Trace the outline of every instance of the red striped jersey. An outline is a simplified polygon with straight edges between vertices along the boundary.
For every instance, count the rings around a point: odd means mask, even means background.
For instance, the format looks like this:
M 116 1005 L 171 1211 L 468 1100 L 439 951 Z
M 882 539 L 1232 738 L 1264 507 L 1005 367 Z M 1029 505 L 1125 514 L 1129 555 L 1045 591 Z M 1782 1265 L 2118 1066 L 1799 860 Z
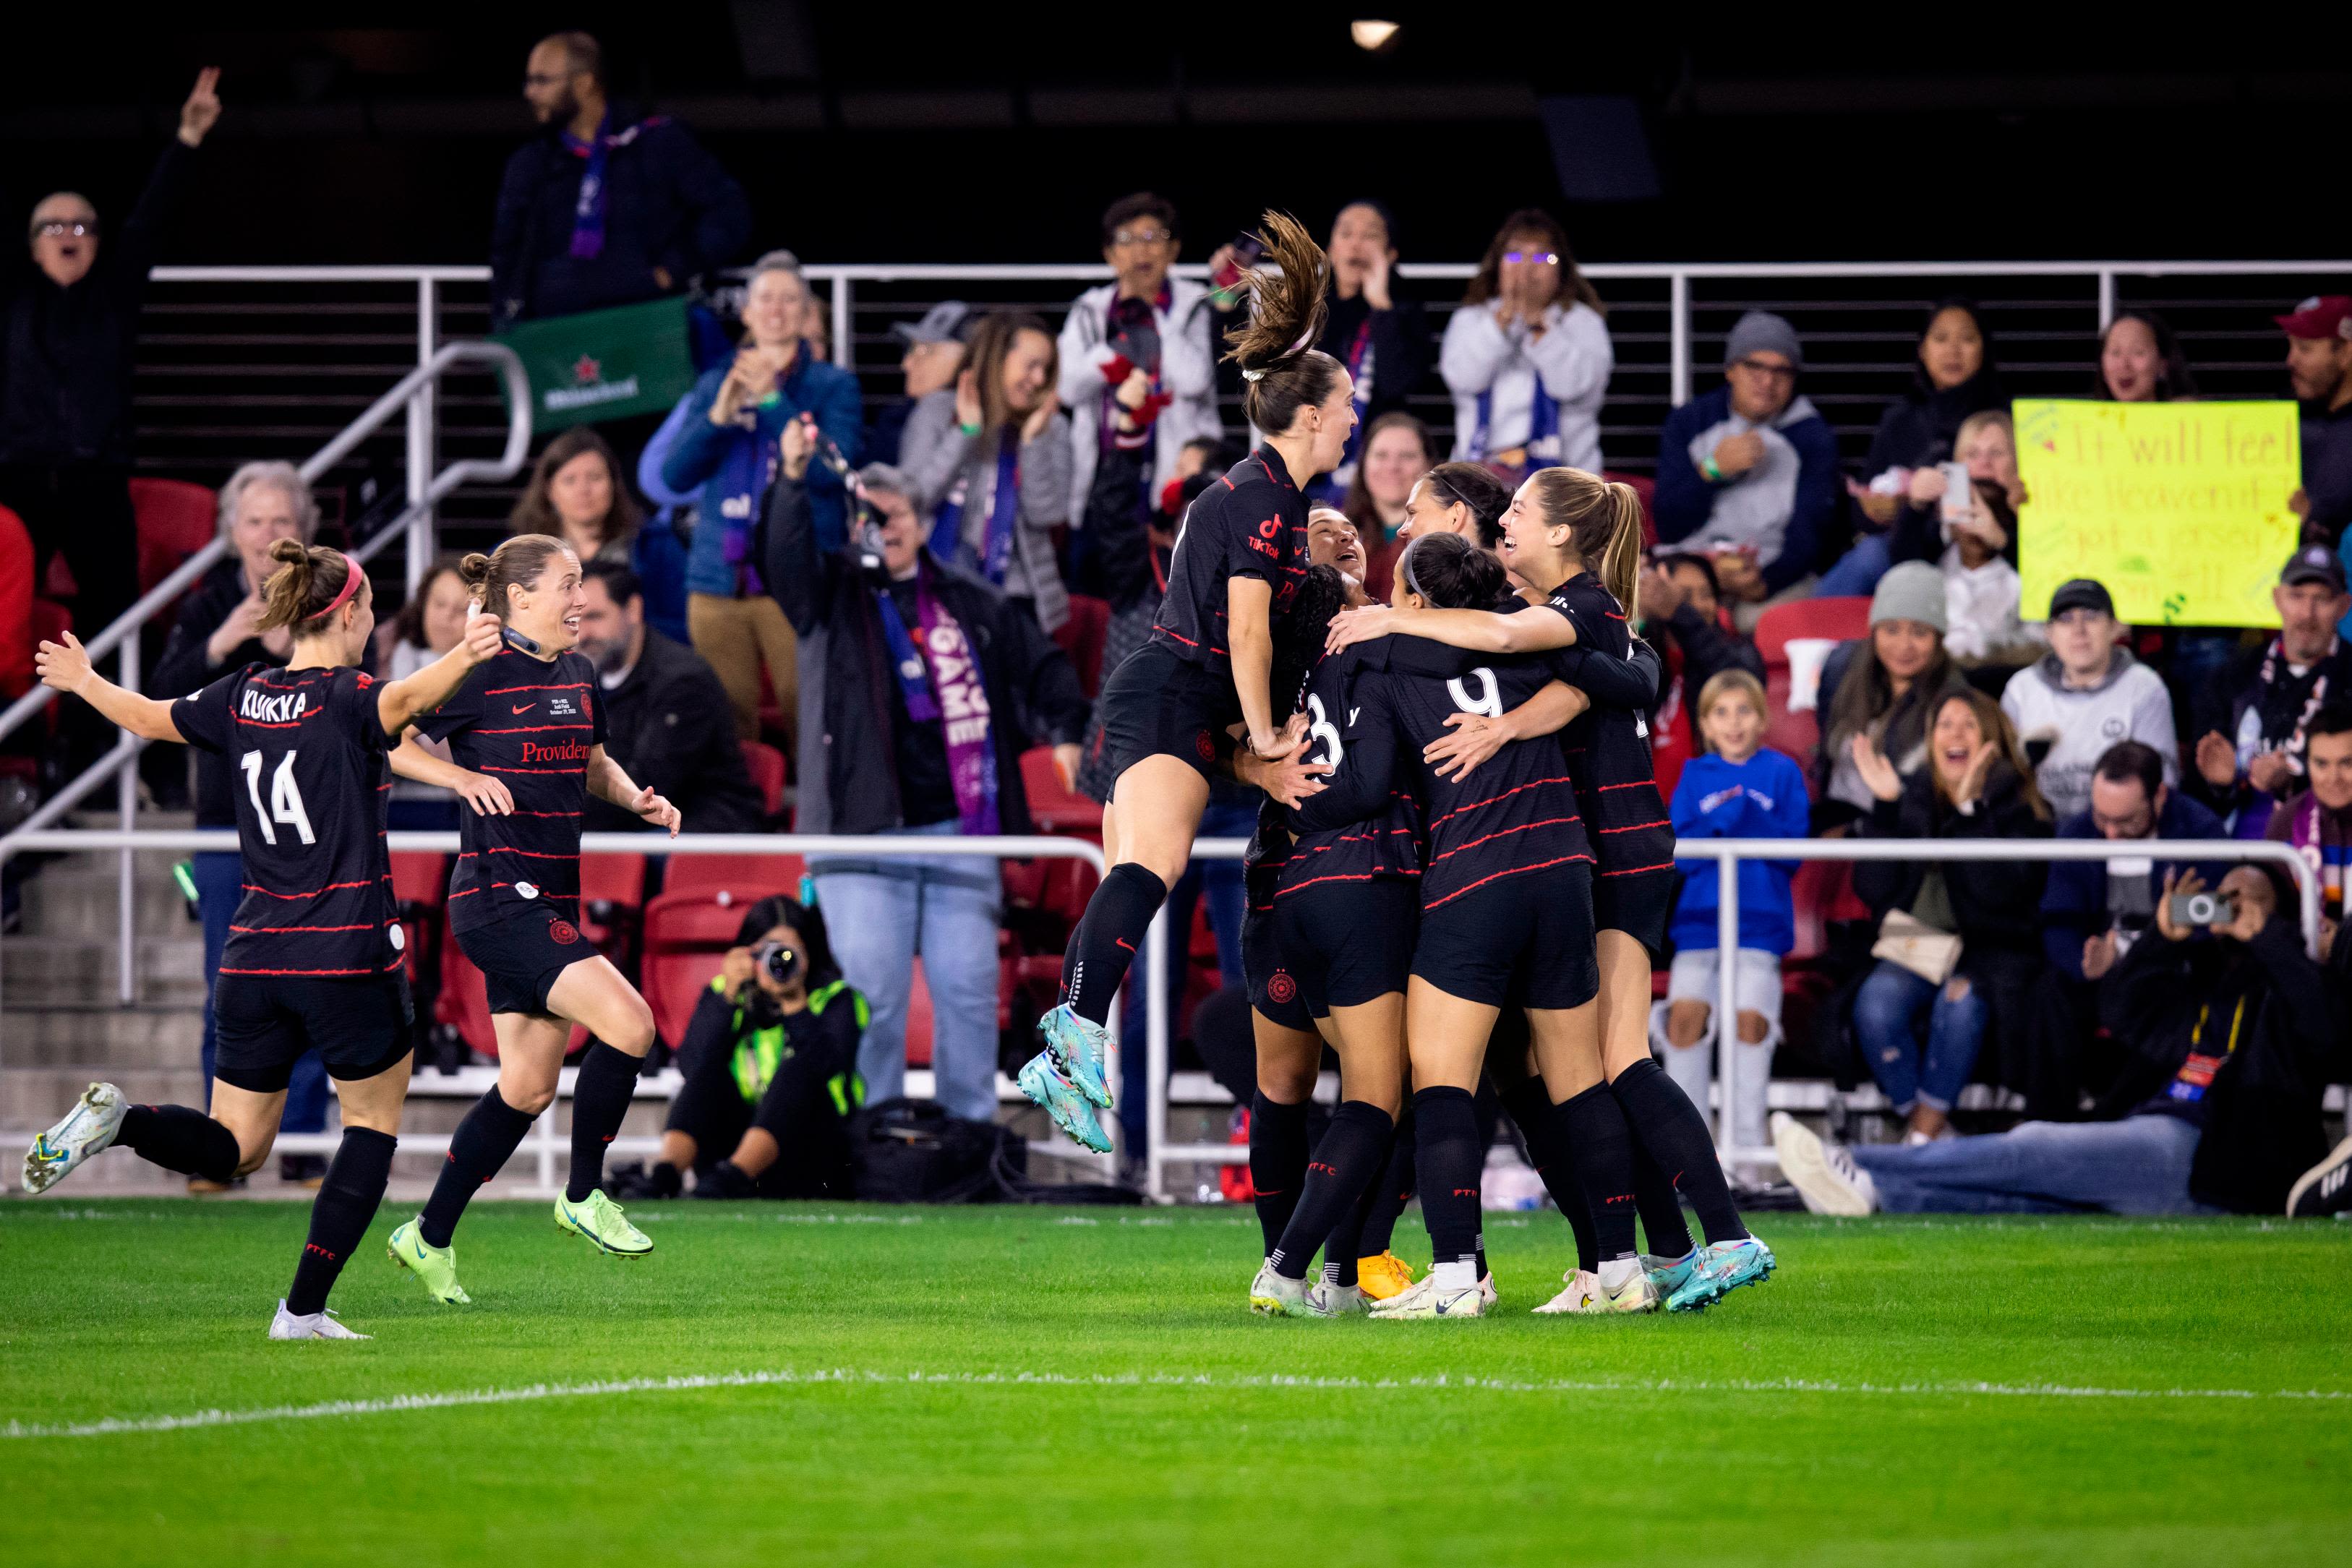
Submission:
M 1167 591 L 1150 634 L 1191 663 L 1228 669 L 1227 581 L 1234 577 L 1254 578 L 1272 586 L 1274 616 L 1286 614 L 1308 566 L 1307 503 L 1281 458 L 1269 448 L 1260 448 L 1196 497 L 1188 509 L 1169 568 Z
M 1331 809 L 1317 814 L 1294 808 L 1290 823 L 1296 839 L 1277 877 L 1276 898 L 1310 887 L 1360 883 L 1381 876 L 1421 878 L 1423 860 L 1423 818 L 1412 775 L 1391 778 L 1384 800 L 1348 789 L 1346 809 L 1366 808 L 1362 821 L 1335 823 Z M 1347 717 L 1347 658 L 1344 654 L 1320 657 L 1308 677 L 1299 702 L 1309 724 L 1305 760 L 1334 768 L 1325 781 L 1328 793 L 1349 765 L 1349 748 L 1341 729 Z
M 547 663 L 509 646 L 474 670 L 455 697 L 418 724 L 424 734 L 447 741 L 457 765 L 503 781 L 513 796 L 516 810 L 509 816 L 461 813 L 461 851 L 451 877 L 448 909 L 452 929 L 469 930 L 492 923 L 516 904 L 546 899 L 577 918 L 582 821 L 590 751 L 605 741 L 604 722 L 593 664 L 582 654 L 568 652 Z
M 1593 859 L 1570 779 L 1557 744 L 1549 737 L 1508 743 L 1465 778 L 1441 779 L 1421 758 L 1425 746 L 1449 733 L 1447 719 L 1458 712 L 1498 716 L 1517 706 L 1555 677 L 1541 658 L 1467 653 L 1429 640 L 1391 635 L 1348 649 L 1339 661 L 1344 719 L 1334 716 L 1341 758 L 1324 792 L 1309 798 L 1294 814 L 1294 824 L 1307 832 L 1330 830 L 1383 810 L 1391 790 L 1402 786 L 1418 796 L 1427 818 L 1421 906 L 1426 912 L 1499 880 Z
M 1672 870 L 1675 833 L 1654 779 L 1653 748 L 1644 713 L 1633 708 L 1606 704 L 1598 694 L 1593 694 L 1595 706 L 1561 732 L 1559 743 L 1592 837 L 1600 877 L 1624 876 Z M 1631 638 L 1624 611 L 1593 575 L 1583 572 L 1552 591 L 1543 606 L 1570 619 L 1579 641 L 1567 655 L 1582 649 L 1622 659 L 1630 653 Z
M 351 667 L 286 669 L 255 662 L 173 703 L 174 725 L 190 746 L 223 756 L 229 765 L 239 838 L 243 894 L 221 956 L 221 974 L 343 977 L 372 976 L 396 968 L 402 961 L 383 827 L 388 800 L 387 737 L 372 677 Z

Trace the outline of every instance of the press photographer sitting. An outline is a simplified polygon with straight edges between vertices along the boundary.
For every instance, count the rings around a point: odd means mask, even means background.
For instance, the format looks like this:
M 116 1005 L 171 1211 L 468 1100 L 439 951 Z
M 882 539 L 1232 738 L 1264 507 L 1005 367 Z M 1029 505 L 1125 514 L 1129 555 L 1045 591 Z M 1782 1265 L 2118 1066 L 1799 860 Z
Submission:
M 787 896 L 773 895 L 749 909 L 719 972 L 698 1000 L 677 1059 L 685 1080 L 672 1103 L 659 1157 L 650 1167 L 616 1167 L 608 1188 L 621 1199 L 678 1197 L 687 1168 L 697 1173 L 693 1197 L 710 1198 L 849 1197 L 847 1119 L 864 1102 L 855 1060 L 870 1013 L 865 998 L 844 980 L 832 957 L 821 915 Z
M 2130 1051 L 2129 1064 L 2091 1123 L 2028 1122 L 2006 1133 L 1906 1146 L 1829 1145 L 1783 1113 L 1772 1126 L 1784 1171 L 1814 1212 L 1850 1215 L 1887 1212 L 2280 1213 L 2297 1177 L 2326 1153 L 2320 1107 L 2332 1033 L 2342 1025 L 2319 966 L 2306 955 L 2298 926 L 2294 886 L 2282 868 L 2267 862 L 2233 868 L 2210 894 L 2194 871 L 2168 877 L 2155 912 L 2158 940 L 2140 940 L 2121 962 L 2104 999 L 2106 1023 Z

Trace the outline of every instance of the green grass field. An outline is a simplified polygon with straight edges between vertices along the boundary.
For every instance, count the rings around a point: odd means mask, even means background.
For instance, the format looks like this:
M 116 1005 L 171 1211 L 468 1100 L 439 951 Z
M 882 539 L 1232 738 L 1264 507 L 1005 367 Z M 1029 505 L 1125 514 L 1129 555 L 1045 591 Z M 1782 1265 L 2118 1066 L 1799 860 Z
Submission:
M 336 1298 L 369 1344 L 271 1344 L 261 1337 L 304 1228 L 296 1206 L 73 1199 L 0 1203 L 0 1563 L 603 1564 L 1343 1562 L 2054 1563 L 2342 1563 L 2352 1548 L 2352 1227 L 2273 1223 L 1760 1218 L 1781 1271 L 1703 1316 L 1600 1322 L 1531 1317 L 1569 1257 L 1555 1216 L 1494 1217 L 1488 1237 L 1505 1311 L 1478 1323 L 1255 1321 L 1242 1305 L 1257 1241 L 1247 1213 L 638 1205 L 657 1252 L 634 1265 L 595 1256 L 533 1204 L 478 1205 L 458 1240 L 474 1309 L 441 1309 L 383 1260 L 381 1239 L 408 1209 L 388 1206 Z M 59 1430 L 112 1419 L 144 1425 L 94 1434 Z M 288 1414 L 334 1401 L 369 1402 L 341 1414 Z M 209 1410 L 243 1419 L 163 1425 Z

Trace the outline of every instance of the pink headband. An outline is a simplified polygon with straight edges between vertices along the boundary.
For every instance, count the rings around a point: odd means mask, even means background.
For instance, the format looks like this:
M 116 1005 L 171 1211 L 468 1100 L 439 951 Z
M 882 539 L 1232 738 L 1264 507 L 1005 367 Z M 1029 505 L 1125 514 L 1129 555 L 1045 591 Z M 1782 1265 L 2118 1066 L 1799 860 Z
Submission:
M 346 555 L 347 575 L 345 582 L 330 604 L 310 619 L 320 619 L 331 614 L 350 600 L 365 576 L 357 560 Z

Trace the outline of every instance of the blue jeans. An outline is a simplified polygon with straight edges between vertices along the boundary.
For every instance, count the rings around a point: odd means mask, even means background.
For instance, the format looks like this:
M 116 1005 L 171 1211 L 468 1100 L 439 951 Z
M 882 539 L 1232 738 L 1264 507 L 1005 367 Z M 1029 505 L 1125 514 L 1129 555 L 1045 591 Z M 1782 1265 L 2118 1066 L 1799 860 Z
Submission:
M 191 873 L 196 887 L 205 943 L 207 998 L 201 1049 L 201 1064 L 206 1082 L 206 1098 L 208 1106 L 215 1051 L 215 1030 L 211 997 L 231 925 L 242 897 L 241 855 L 227 852 L 200 852 L 192 856 Z M 281 1130 L 289 1133 L 320 1133 L 326 1129 L 327 1074 L 316 1050 L 306 1051 L 293 1066 L 281 1121 Z
M 934 1098 L 953 1114 L 977 1122 L 994 1120 L 999 999 L 998 926 L 1002 901 L 1000 867 L 994 858 L 940 854 L 908 858 L 813 860 L 809 867 L 833 951 L 847 980 L 867 998 L 872 1018 L 860 1047 L 857 1064 L 871 1104 L 904 1093 L 906 1036 L 914 959 L 920 955 L 933 1006 Z M 909 836 L 954 836 L 961 825 L 952 821 L 899 831 Z
M 1863 982 L 1853 1002 L 1853 1032 L 1876 1082 L 1898 1112 L 1906 1113 L 1919 1103 L 1948 1113 L 1972 1073 L 1986 1027 L 1988 1007 L 1974 985 L 1957 973 L 1940 988 L 1892 962 L 1883 960 Z
M 1919 1145 L 1863 1145 L 1851 1149 L 1854 1161 L 1874 1178 L 1882 1208 L 1889 1212 L 2031 1213 L 2104 1212 L 2137 1216 L 2220 1212 L 2190 1199 L 2188 1180 L 2201 1129 L 2179 1117 L 2140 1113 L 2110 1123 L 2025 1123 L 2005 1134 L 1954 1138 Z
M 1862 534 L 1845 554 L 1820 579 L 1814 591 L 1817 597 L 1868 596 L 1873 593 L 1880 578 L 1889 570 L 1891 561 L 1889 536 L 1885 533 Z
M 1239 861 L 1195 859 L 1170 893 L 1166 906 L 1169 1038 L 1175 1040 L 1183 998 L 1191 932 L 1196 904 L 1205 900 L 1209 925 L 1215 936 L 1221 980 L 1226 987 L 1243 983 L 1241 940 L 1247 908 L 1243 870 Z M 1118 1113 L 1130 1147 L 1143 1148 L 1147 1133 L 1146 966 L 1140 959 L 1132 966 L 1121 999 L 1121 1089 Z M 1206 807 L 1196 836 L 1203 838 L 1248 838 L 1255 831 L 1259 797 L 1254 790 L 1230 800 L 1221 789 Z

